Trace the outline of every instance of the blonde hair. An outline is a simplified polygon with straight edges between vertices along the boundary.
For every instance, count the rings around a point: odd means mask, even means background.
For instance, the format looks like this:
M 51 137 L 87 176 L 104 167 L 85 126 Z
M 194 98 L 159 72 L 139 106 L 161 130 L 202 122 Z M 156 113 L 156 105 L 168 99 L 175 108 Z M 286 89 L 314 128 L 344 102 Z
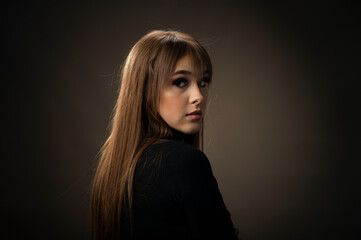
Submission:
M 160 90 L 171 75 L 179 59 L 186 55 L 190 56 L 197 69 L 207 69 L 210 79 L 212 75 L 212 67 L 210 59 L 205 49 L 200 43 L 190 36 L 181 32 L 156 30 L 149 33 L 140 39 L 132 48 L 125 62 L 122 72 L 120 89 L 111 124 L 111 132 L 101 150 L 100 160 L 94 178 L 91 195 L 90 210 L 91 228 L 93 239 L 111 239 L 118 238 L 120 234 L 120 223 L 121 215 L 125 207 L 131 210 L 132 204 L 133 174 L 138 160 L 146 148 L 160 139 L 172 139 L 175 135 L 173 131 L 161 117 L 158 112 Z M 202 146 L 203 132 L 201 126 L 201 132 L 180 140 L 191 142 L 196 148 Z

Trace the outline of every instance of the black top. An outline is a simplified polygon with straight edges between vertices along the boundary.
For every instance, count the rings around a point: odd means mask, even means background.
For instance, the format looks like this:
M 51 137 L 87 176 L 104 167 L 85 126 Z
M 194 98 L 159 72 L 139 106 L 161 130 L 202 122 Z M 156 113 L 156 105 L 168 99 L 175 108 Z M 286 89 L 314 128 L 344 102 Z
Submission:
M 134 173 L 133 190 L 133 239 L 204 239 L 237 240 L 237 232 L 234 228 L 231 220 L 230 215 L 225 206 L 216 181 L 212 173 L 211 167 L 207 158 L 203 153 L 187 143 L 177 141 L 163 140 L 154 144 L 145 150 L 138 162 Z M 124 239 L 129 238 L 129 225 L 124 222 L 129 221 L 128 216 L 123 215 L 123 230 L 127 230 L 122 233 Z

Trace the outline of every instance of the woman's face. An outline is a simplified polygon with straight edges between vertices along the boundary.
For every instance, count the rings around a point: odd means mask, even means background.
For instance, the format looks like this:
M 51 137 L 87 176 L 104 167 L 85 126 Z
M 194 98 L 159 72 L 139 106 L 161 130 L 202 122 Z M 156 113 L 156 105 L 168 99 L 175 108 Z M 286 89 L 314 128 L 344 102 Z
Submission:
M 175 70 L 163 89 L 161 90 L 160 95 L 159 114 L 169 126 L 177 130 L 186 134 L 194 134 L 199 131 L 201 124 L 201 120 L 205 112 L 208 90 L 209 78 L 207 73 L 198 73 L 197 69 L 195 69 L 189 56 L 184 56 L 176 64 Z

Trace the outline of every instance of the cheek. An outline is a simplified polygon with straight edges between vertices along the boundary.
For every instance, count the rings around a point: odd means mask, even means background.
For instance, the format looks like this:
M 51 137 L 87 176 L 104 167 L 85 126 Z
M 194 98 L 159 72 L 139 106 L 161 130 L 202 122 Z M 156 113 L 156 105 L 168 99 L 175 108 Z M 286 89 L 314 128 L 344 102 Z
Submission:
M 160 106 L 164 109 L 162 110 L 172 111 L 181 109 L 185 104 L 184 98 L 182 95 L 173 93 L 171 92 L 166 92 L 161 95 Z
M 178 96 L 174 97 L 170 102 L 171 104 L 170 108 L 171 108 L 177 111 L 183 111 L 186 106 L 186 100 L 185 102 L 184 97 L 180 96 Z
M 178 95 L 171 92 L 163 92 L 161 95 L 159 106 L 159 113 L 163 119 L 164 120 L 169 124 L 169 121 L 175 121 L 177 117 L 181 114 L 182 114 L 182 110 L 184 106 L 181 96 Z

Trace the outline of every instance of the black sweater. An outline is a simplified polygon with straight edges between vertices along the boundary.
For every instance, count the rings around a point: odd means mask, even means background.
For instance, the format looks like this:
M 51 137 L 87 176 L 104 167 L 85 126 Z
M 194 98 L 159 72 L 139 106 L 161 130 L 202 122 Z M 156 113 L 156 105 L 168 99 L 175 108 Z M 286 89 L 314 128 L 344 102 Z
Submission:
M 211 167 L 207 158 L 203 153 L 187 143 L 166 140 L 157 142 L 145 150 L 138 162 L 134 173 L 133 190 L 133 239 L 202 239 L 237 240 L 237 232 L 234 228 L 231 220 L 230 215 L 225 206 L 216 181 L 212 173 Z M 123 234 L 122 232 L 123 239 L 129 239 L 129 225 L 125 223 L 129 221 L 128 214 L 124 214 L 122 220 Z

